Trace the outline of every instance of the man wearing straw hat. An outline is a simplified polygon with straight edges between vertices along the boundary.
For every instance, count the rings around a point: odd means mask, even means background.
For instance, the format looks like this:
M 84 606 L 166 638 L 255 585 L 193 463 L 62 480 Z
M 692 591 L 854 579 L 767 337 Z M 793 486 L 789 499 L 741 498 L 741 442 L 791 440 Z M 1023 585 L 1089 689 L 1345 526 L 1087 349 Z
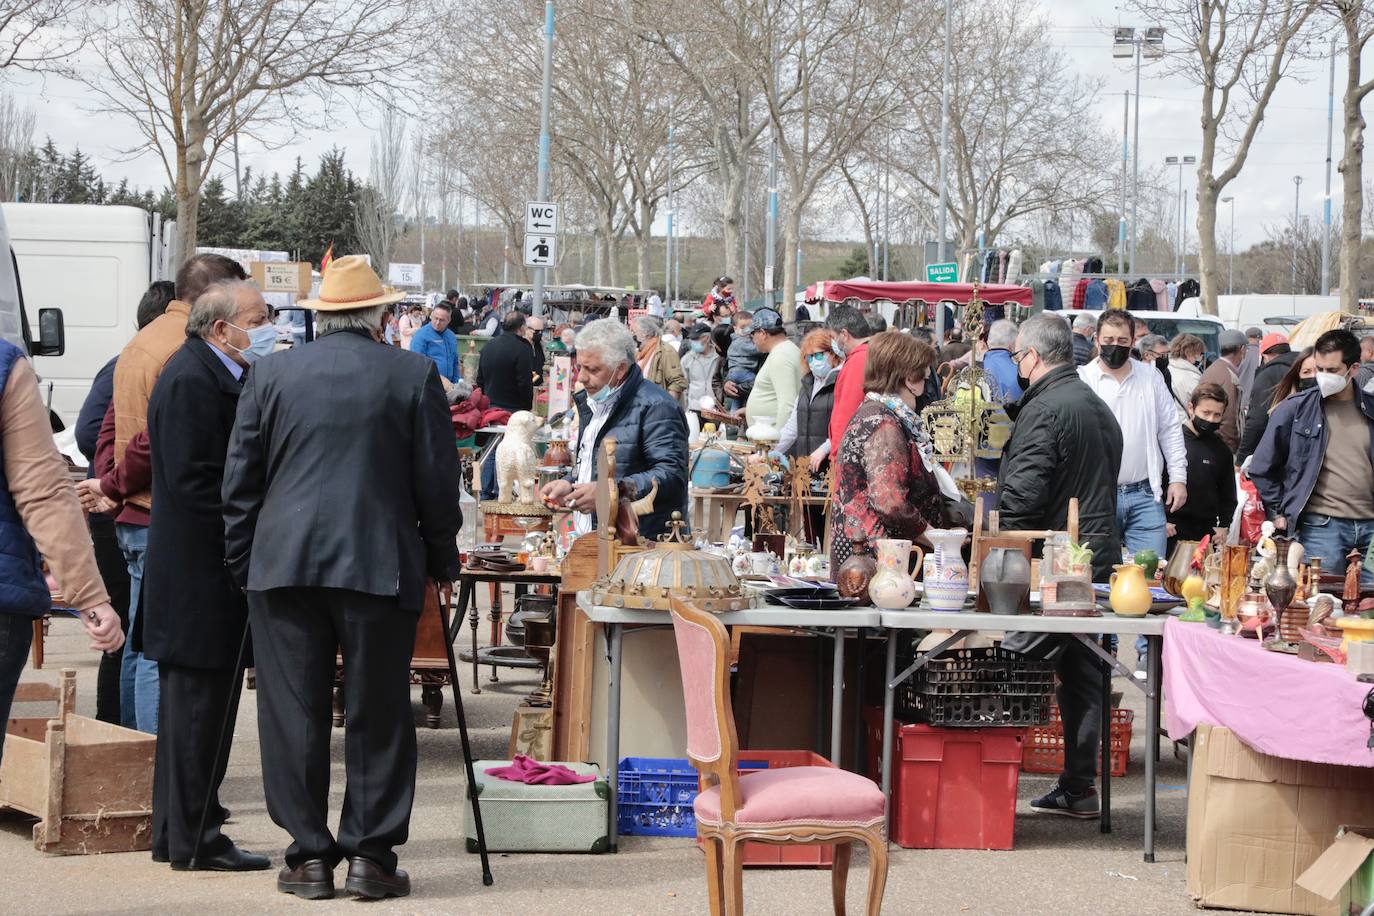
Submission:
M 428 578 L 449 582 L 458 576 L 459 470 L 447 405 L 434 362 L 421 355 L 377 343 L 383 311 L 402 297 L 382 285 L 363 257 L 345 256 L 331 262 L 317 299 L 300 304 L 317 312 L 319 340 L 307 346 L 269 356 L 255 364 L 245 383 L 229 448 L 223 491 L 227 561 L 237 582 L 246 589 L 255 652 L 260 737 L 267 811 L 293 838 L 277 882 L 280 891 L 312 899 L 334 896 L 333 868 L 345 857 L 349 862 L 346 891 L 362 898 L 405 896 L 411 887 L 393 848 L 406 842 L 414 794 L 417 755 L 409 686 L 409 665 Z M 341 648 L 344 668 L 347 786 L 337 838 L 328 829 L 329 746 L 336 645 Z

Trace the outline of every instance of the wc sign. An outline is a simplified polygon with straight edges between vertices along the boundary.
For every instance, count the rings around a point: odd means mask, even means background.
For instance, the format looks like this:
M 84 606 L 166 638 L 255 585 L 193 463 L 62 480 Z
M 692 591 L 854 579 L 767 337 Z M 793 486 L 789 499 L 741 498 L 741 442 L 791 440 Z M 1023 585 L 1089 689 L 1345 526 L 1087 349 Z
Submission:
M 525 231 L 527 235 L 534 235 L 547 236 L 556 235 L 558 231 L 558 205 L 553 203 L 539 202 L 527 202 L 525 213 Z

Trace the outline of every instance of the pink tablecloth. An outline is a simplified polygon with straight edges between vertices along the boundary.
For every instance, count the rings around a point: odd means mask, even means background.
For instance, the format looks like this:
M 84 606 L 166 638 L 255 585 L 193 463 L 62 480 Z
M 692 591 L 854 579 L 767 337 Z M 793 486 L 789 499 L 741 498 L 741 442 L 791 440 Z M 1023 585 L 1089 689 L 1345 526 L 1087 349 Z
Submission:
M 1204 625 L 1168 619 L 1163 644 L 1164 695 L 1168 733 L 1175 741 L 1188 735 L 1199 723 L 1227 727 L 1255 750 L 1283 758 L 1323 763 L 1374 767 L 1374 749 L 1369 749 L 1370 722 L 1362 712 L 1362 703 L 1371 686 L 1359 682 L 1339 665 L 1310 662 L 1262 649 L 1255 640 L 1223 635 Z

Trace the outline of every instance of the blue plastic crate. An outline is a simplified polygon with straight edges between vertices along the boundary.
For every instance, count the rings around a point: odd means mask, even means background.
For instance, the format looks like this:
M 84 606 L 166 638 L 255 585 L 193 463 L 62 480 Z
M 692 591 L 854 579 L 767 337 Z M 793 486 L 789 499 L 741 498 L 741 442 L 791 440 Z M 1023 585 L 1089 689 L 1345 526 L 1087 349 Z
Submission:
M 696 837 L 696 827 L 693 804 L 699 790 L 699 776 L 687 759 L 626 757 L 621 760 L 618 773 L 617 794 L 618 810 L 617 814 L 618 830 L 621 835 Z M 768 765 L 762 761 L 740 761 L 740 769 L 765 769 Z

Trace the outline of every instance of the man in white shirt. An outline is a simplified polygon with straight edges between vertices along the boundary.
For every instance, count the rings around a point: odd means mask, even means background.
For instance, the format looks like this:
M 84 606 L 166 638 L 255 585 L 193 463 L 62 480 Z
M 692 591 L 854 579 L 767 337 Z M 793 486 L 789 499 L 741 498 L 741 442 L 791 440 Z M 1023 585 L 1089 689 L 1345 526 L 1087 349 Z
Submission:
M 1187 460 L 1179 412 L 1162 376 L 1154 367 L 1129 357 L 1134 340 L 1133 316 L 1123 310 L 1108 310 L 1100 316 L 1097 327 L 1098 357 L 1078 369 L 1080 377 L 1108 406 L 1122 430 L 1123 450 L 1118 480 L 1117 527 L 1125 548 L 1132 554 L 1140 550 L 1153 550 L 1162 558 L 1166 555 L 1167 541 L 1165 507 L 1174 512 L 1186 503 Z M 1167 468 L 1169 482 L 1166 493 L 1162 491 L 1162 479 Z
M 647 301 L 647 313 L 651 316 L 661 318 L 665 317 L 665 311 L 663 302 L 657 291 L 652 291 Z

